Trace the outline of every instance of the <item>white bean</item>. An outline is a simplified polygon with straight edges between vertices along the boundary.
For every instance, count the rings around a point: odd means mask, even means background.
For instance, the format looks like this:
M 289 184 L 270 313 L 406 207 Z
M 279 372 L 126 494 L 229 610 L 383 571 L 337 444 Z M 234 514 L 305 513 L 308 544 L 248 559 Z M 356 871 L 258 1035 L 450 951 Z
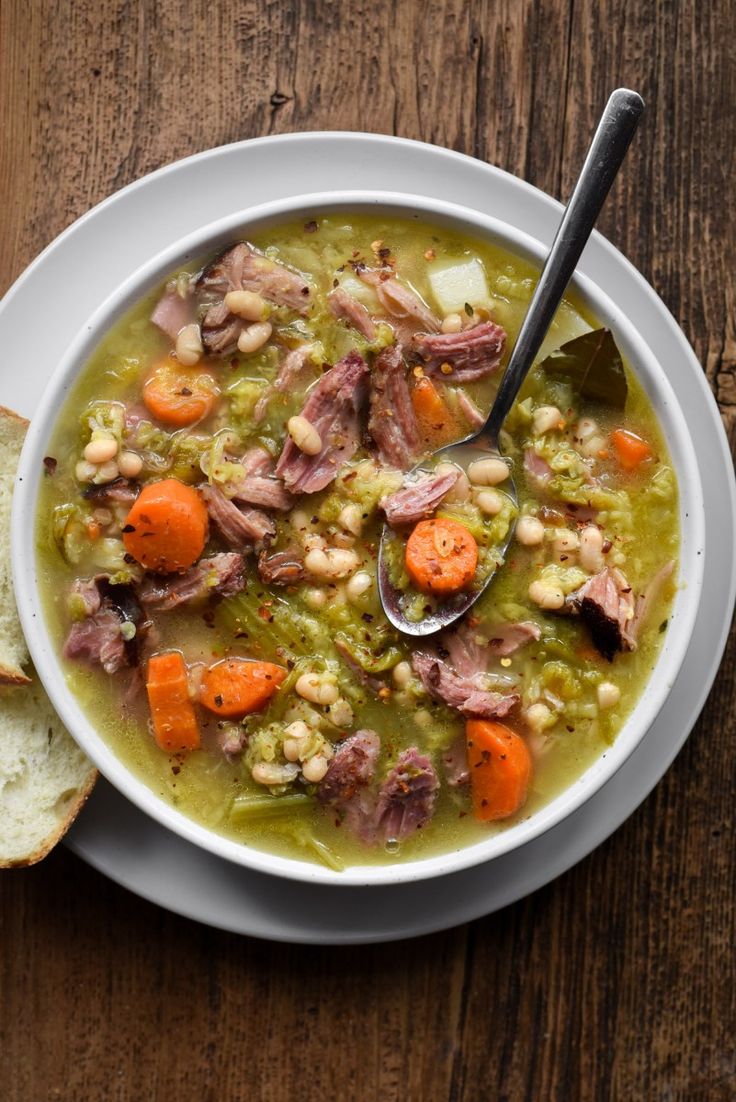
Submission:
M 563 418 L 560 411 L 557 407 L 551 406 L 541 406 L 534 410 L 532 418 L 533 430 L 535 435 L 542 435 L 558 427 Z
M 339 698 L 336 702 L 329 707 L 328 717 L 331 723 L 339 727 L 345 727 L 349 726 L 353 723 L 354 715 L 353 710 L 348 701 L 343 698 Z
M 305 557 L 305 566 L 308 572 L 316 577 L 335 579 L 347 577 L 354 572 L 359 564 L 359 557 L 355 552 L 347 549 L 333 548 L 326 550 L 312 548 Z
M 297 448 L 305 454 L 311 456 L 317 455 L 322 450 L 322 441 L 318 432 L 308 419 L 301 415 L 296 415 L 288 419 L 287 428 L 290 436 Z
M 244 290 L 235 290 L 227 293 L 224 297 L 224 304 L 229 311 L 242 319 L 253 322 L 259 322 L 265 319 L 267 313 L 265 301 L 261 295 L 255 292 Z
M 582 568 L 592 574 L 598 573 L 604 567 L 604 560 L 602 551 L 603 543 L 603 535 L 597 526 L 592 524 L 585 527 L 580 534 L 580 545 L 579 560 Z
M 346 593 L 349 600 L 356 600 L 365 595 L 372 585 L 372 579 L 370 574 L 365 571 L 358 571 L 349 579 L 346 585 Z
M 472 462 L 468 467 L 468 476 L 471 482 L 477 485 L 494 486 L 509 478 L 509 469 L 505 461 L 499 458 L 487 458 Z
M 441 331 L 444 333 L 457 333 L 461 331 L 463 327 L 463 324 L 461 315 L 457 313 L 451 313 L 445 316 L 441 324 Z
M 503 498 L 498 492 L 492 489 L 488 489 L 478 493 L 475 500 L 477 505 L 484 514 L 491 516 L 497 515 L 501 510 L 503 506 Z
M 592 418 L 581 418 L 577 423 L 575 430 L 575 436 L 579 442 L 585 441 L 598 432 L 598 423 Z
M 285 733 L 289 738 L 297 741 L 306 738 L 311 734 L 310 729 L 305 721 L 299 719 L 291 722 L 285 728 Z
M 553 543 L 553 549 L 559 554 L 570 554 L 576 552 L 580 546 L 580 540 L 576 532 L 562 529 L 557 529 Z
M 412 677 L 412 667 L 408 661 L 400 661 L 393 669 L 392 676 L 395 686 L 399 689 L 405 688 L 408 684 Z
M 291 782 L 298 774 L 299 770 L 295 764 L 289 763 L 284 765 L 273 762 L 257 762 L 252 769 L 252 778 L 256 783 L 264 785 L 278 785 Z
M 329 764 L 328 760 L 323 754 L 317 753 L 302 764 L 302 774 L 305 780 L 310 783 L 317 783 L 322 780 L 327 772 Z
M 300 675 L 295 685 L 296 693 L 312 703 L 323 705 L 333 705 L 339 697 L 338 687 L 331 681 L 325 680 L 323 676 L 313 673 Z
M 119 477 L 119 469 L 117 464 L 113 459 L 97 466 L 95 478 L 95 482 L 101 484 L 111 482 Z
M 242 330 L 238 338 L 237 346 L 239 351 L 246 355 L 253 353 L 262 347 L 270 339 L 273 330 L 272 325 L 268 322 L 258 322 Z
M 80 482 L 90 482 L 97 475 L 97 467 L 85 460 L 81 460 L 76 464 L 75 471 L 75 477 Z
M 530 584 L 528 591 L 529 598 L 542 608 L 552 610 L 561 608 L 564 604 L 565 598 L 563 591 L 559 586 L 541 579 L 537 579 Z
M 550 726 L 555 722 L 555 718 L 552 712 L 544 703 L 538 702 L 526 709 L 524 716 L 527 723 L 533 730 L 538 732 Z
M 309 587 L 304 594 L 304 598 L 309 607 L 315 610 L 321 609 L 325 607 L 327 602 L 327 595 L 323 588 L 316 587 Z
M 516 537 L 521 544 L 525 546 L 535 546 L 541 544 L 544 538 L 544 526 L 538 518 L 529 515 L 525 515 L 519 518 L 515 531 Z
M 435 472 L 438 476 L 452 473 L 456 475 L 456 482 L 445 496 L 445 501 L 450 502 L 463 503 L 469 501 L 471 494 L 471 489 L 470 482 L 466 474 L 456 464 L 449 462 L 440 462 L 435 469 Z
M 118 466 L 120 474 L 127 478 L 136 478 L 141 472 L 143 465 L 143 460 L 141 456 L 134 452 L 130 451 L 123 451 L 118 458 Z
M 613 707 L 619 702 L 621 694 L 620 689 L 614 682 L 603 681 L 597 686 L 597 695 L 598 703 L 601 708 L 608 708 Z
M 300 745 L 299 740 L 288 738 L 283 741 L 283 753 L 288 762 L 297 762 L 299 759 L 299 755 Z
M 112 437 L 99 437 L 90 441 L 86 446 L 84 450 L 84 458 L 88 463 L 98 465 L 113 459 L 118 454 L 118 443 L 116 439 Z
M 598 433 L 587 438 L 578 449 L 583 456 L 587 458 L 593 458 L 597 457 L 599 452 L 605 450 L 606 446 L 606 441 L 604 437 Z
M 199 325 L 192 323 L 183 327 L 177 335 L 175 343 L 176 357 L 183 366 L 195 366 L 202 357 L 203 349 Z
M 349 503 L 343 507 L 339 514 L 337 519 L 340 526 L 352 535 L 357 536 L 361 533 L 363 525 L 363 515 L 359 506 L 353 503 Z

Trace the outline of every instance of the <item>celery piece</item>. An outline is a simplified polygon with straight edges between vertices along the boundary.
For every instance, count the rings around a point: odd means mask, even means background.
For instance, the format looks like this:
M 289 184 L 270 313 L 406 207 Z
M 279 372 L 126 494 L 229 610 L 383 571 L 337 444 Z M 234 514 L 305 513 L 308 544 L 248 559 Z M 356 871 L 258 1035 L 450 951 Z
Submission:
M 236 796 L 233 800 L 229 812 L 229 818 L 234 823 L 300 814 L 311 809 L 316 805 L 314 799 L 305 793 L 293 793 L 281 797 L 261 796 Z

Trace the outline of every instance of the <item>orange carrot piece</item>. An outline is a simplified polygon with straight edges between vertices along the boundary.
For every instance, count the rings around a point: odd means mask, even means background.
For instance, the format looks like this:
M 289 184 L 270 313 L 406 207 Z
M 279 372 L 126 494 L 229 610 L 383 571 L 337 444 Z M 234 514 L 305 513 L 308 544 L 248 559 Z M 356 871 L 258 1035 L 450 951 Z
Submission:
M 123 530 L 123 541 L 127 552 L 147 569 L 160 573 L 183 572 L 197 560 L 203 551 L 208 531 L 208 516 L 206 507 L 198 491 L 176 479 L 170 478 L 148 484 L 144 487 L 128 513 Z
M 646 441 L 628 430 L 619 429 L 610 434 L 618 462 L 625 470 L 633 470 L 652 456 L 652 449 Z
M 154 655 L 149 659 L 147 673 L 147 691 L 155 739 L 160 748 L 166 752 L 175 753 L 197 749 L 200 745 L 200 732 L 194 707 L 190 698 L 186 665 L 182 656 L 177 650 Z
M 474 817 L 482 821 L 498 820 L 511 816 L 522 807 L 525 801 L 532 770 L 531 755 L 523 739 L 508 727 L 498 722 L 481 720 L 469 720 L 466 724 L 466 740 Z
M 405 552 L 405 562 L 410 578 L 418 588 L 427 593 L 446 594 L 457 592 L 469 584 L 475 575 L 478 559 L 478 548 L 475 539 L 465 526 L 447 517 L 420 521 L 415 527 L 408 539 Z
M 200 702 L 211 711 L 222 717 L 240 717 L 261 709 L 266 705 L 286 676 L 284 669 L 272 663 L 238 658 L 230 658 L 219 662 L 205 670 L 201 679 Z
M 142 395 L 144 403 L 153 417 L 164 424 L 176 427 L 186 427 L 203 419 L 211 413 L 220 392 L 212 375 L 203 371 L 198 367 L 186 368 L 170 357 L 154 368 L 143 387 Z
M 425 376 L 417 381 L 411 392 L 412 403 L 422 437 L 427 442 L 438 444 L 445 440 L 454 439 L 458 434 L 458 427 L 454 416 L 439 390 L 429 378 Z

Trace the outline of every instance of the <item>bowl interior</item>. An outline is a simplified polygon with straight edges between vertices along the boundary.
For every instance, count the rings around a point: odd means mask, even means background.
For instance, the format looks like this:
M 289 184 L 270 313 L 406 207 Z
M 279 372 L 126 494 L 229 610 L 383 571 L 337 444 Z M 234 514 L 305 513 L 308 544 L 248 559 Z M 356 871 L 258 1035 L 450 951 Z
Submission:
M 481 237 L 539 266 L 546 255 L 543 246 L 531 237 L 488 216 L 438 200 L 388 193 L 343 192 L 318 194 L 274 202 L 221 219 L 177 242 L 136 271 L 102 304 L 81 331 L 54 372 L 30 428 L 20 462 L 13 507 L 12 559 L 17 601 L 24 632 L 38 673 L 63 721 L 105 776 L 139 807 L 182 836 L 224 858 L 269 873 L 299 880 L 345 886 L 396 883 L 446 874 L 486 861 L 521 845 L 553 826 L 594 794 L 613 775 L 649 729 L 679 671 L 694 624 L 702 581 L 704 530 L 701 486 L 694 451 L 685 419 L 660 363 L 608 295 L 579 273 L 571 285 L 596 318 L 610 328 L 650 399 L 667 443 L 679 481 L 681 547 L 680 580 L 669 627 L 655 667 L 638 702 L 612 746 L 564 791 L 532 816 L 485 840 L 438 856 L 391 866 L 352 866 L 340 873 L 296 860 L 271 855 L 226 838 L 198 824 L 164 802 L 124 766 L 88 720 L 68 688 L 45 622 L 38 589 L 35 559 L 27 550 L 35 546 L 34 525 L 45 447 L 57 415 L 77 377 L 106 331 L 140 298 L 176 268 L 236 239 L 286 221 L 339 211 L 380 211 L 382 216 L 412 217 Z

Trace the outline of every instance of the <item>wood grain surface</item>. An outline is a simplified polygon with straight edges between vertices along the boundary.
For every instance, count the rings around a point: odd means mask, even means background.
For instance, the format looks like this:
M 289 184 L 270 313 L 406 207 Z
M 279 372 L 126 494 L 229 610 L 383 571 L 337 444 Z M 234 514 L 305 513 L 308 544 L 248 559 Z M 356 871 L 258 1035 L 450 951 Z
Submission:
M 32 870 L 4 873 L 0 882 L 0 1095 L 6 1102 L 184 1100 L 360 1100 L 723 1102 L 736 1098 L 734 943 L 735 648 L 732 643 L 696 731 L 662 783 L 616 835 L 573 870 L 523 902 L 465 928 L 403 944 L 357 949 L 283 947 L 216 932 L 158 910 L 105 880 L 62 848 Z M 250 136 L 310 129 L 372 130 L 435 142 L 489 160 L 558 197 L 566 197 L 608 90 L 624 82 L 641 90 L 649 105 L 645 123 L 602 217 L 601 228 L 655 286 L 689 337 L 709 377 L 732 441 L 736 440 L 735 225 L 736 75 L 732 0 L 561 0 L 309 2 L 174 0 L 2 0 L 0 7 L 0 287 L 4 291 L 42 247 L 93 204 L 144 173 L 183 155 Z

